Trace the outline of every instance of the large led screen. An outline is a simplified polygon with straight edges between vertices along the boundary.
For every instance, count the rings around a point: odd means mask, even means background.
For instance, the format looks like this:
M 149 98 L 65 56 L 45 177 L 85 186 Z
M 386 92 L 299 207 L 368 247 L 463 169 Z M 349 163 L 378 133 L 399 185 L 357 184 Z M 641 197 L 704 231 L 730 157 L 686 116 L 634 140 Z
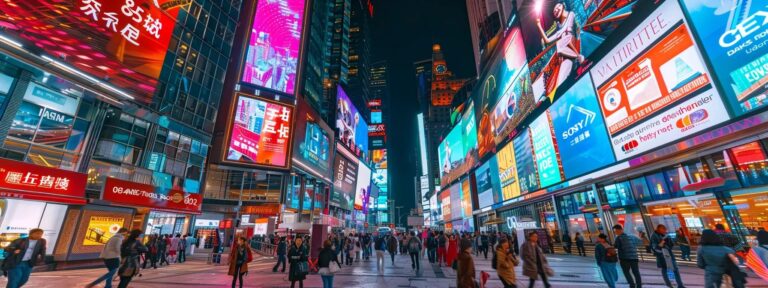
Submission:
M 500 149 L 496 156 L 498 162 L 497 177 L 499 178 L 502 195 L 502 200 L 507 200 L 521 196 L 520 182 L 518 176 L 518 170 L 515 157 L 515 152 L 514 143 L 510 142 Z
M 452 220 L 451 199 L 451 190 L 449 189 L 445 189 L 438 195 L 438 199 L 441 209 L 440 209 L 443 221 L 446 223 L 451 221 Z
M 463 211 L 462 206 L 462 182 L 458 182 L 450 187 L 450 199 L 451 207 L 450 205 L 451 216 L 450 220 L 457 219 L 461 219 Z
M 520 189 L 522 193 L 532 192 L 539 188 L 536 168 L 533 157 L 533 149 L 529 131 L 529 129 L 523 129 L 518 136 L 513 139 L 515 161 L 515 165 L 517 169 Z
M 475 175 L 478 194 L 478 205 L 480 209 L 490 206 L 503 200 L 501 192 L 501 187 L 499 177 L 500 176 L 498 164 L 496 156 L 492 156 L 487 162 L 480 166 L 474 171 Z
M 553 138 L 550 120 L 548 110 L 530 124 L 531 135 L 539 178 L 539 183 L 543 188 L 559 182 L 562 180 L 556 148 Z
M 606 131 L 604 122 L 601 116 L 600 107 L 590 77 L 587 75 L 575 83 L 570 89 L 549 108 L 560 157 L 564 172 L 566 178 L 572 178 L 611 164 L 615 161 L 610 144 L 610 140 Z
M 265 88 L 289 94 L 294 94 L 303 23 L 305 0 L 262 0 L 258 2 L 249 40 L 245 62 L 242 75 L 242 81 Z
M 472 210 L 473 212 L 472 200 L 471 183 L 470 178 L 465 178 L 461 183 L 461 214 L 463 219 L 472 218 Z
M 439 202 L 438 201 L 438 195 L 437 193 L 433 193 L 429 200 L 430 204 L 430 209 L 431 217 L 435 223 L 436 222 L 442 220 L 442 208 Z
M 226 155 L 225 161 L 238 163 L 280 168 L 287 168 L 289 164 L 288 158 L 290 153 L 291 137 L 294 115 L 294 107 L 284 104 L 239 94 L 236 98 L 236 103 L 229 138 L 229 143 Z
M 332 154 L 334 142 L 334 132 L 306 102 L 302 99 L 298 99 L 297 114 L 297 118 L 295 126 L 295 141 L 293 151 L 293 161 L 304 170 L 324 179 L 330 179 L 332 171 Z
M 596 87 L 601 108 L 617 159 L 622 160 L 708 128 L 727 120 L 728 115 L 720 97 L 714 88 L 709 74 L 693 41 L 679 5 L 674 1 L 666 1 L 630 33 L 590 71 Z
M 334 190 L 329 203 L 343 209 L 350 210 L 354 209 L 354 205 L 356 194 L 355 190 L 358 170 L 358 161 L 355 157 L 350 158 L 343 156 L 341 152 L 337 150 L 334 165 Z
M 603 1 L 577 0 L 549 1 L 543 0 L 520 0 L 518 8 L 521 25 L 533 83 L 534 95 L 539 102 L 545 99 L 553 100 L 558 87 L 569 78 L 575 77 L 578 69 L 588 63 L 588 58 L 613 31 L 632 13 L 632 9 L 637 0 L 607 0 Z
M 176 17 L 184 1 L 159 0 L 107 1 L 60 1 L 25 0 L 21 1 L 0 1 L 0 24 L 3 28 L 3 33 L 23 44 L 26 50 L 38 50 L 59 61 L 114 87 L 146 104 L 150 103 L 156 88 L 168 47 L 176 22 Z
M 721 1 L 683 0 L 686 11 L 690 18 L 692 27 L 701 42 L 702 49 L 709 59 L 714 73 L 717 77 L 725 93 L 726 102 L 735 114 L 739 115 L 765 105 L 768 92 L 768 44 L 766 37 L 766 22 L 768 10 L 765 1 Z
M 362 210 L 366 203 L 364 202 L 369 198 L 371 180 L 372 170 L 366 165 L 361 162 L 358 166 L 355 193 L 354 210 Z
M 457 125 L 453 128 L 439 146 L 438 151 L 440 170 L 440 177 L 441 185 L 445 186 L 462 175 L 468 172 L 475 164 L 477 160 L 477 132 L 475 122 L 474 106 L 470 103 L 461 118 L 457 121 Z
M 337 86 L 337 96 L 336 127 L 339 131 L 340 137 L 339 141 L 348 148 L 352 150 L 356 155 L 364 157 L 368 151 L 368 125 L 363 117 L 359 112 L 341 86 Z

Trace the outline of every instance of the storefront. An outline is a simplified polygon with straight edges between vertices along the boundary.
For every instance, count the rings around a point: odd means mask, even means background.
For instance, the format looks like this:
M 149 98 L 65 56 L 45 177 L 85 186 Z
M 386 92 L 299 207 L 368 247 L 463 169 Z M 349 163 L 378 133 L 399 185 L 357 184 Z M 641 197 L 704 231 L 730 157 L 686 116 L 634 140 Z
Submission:
M 600 217 L 598 204 L 595 191 L 588 190 L 557 197 L 557 201 L 562 223 L 565 229 L 562 238 L 567 235 L 573 239 L 576 233 L 580 233 L 586 241 L 595 243 L 600 233 L 605 233 L 606 228 Z
M 555 207 L 550 199 L 520 206 L 505 210 L 501 210 L 497 212 L 498 218 L 503 223 L 499 225 L 498 231 L 506 233 L 516 233 L 518 237 L 522 236 L 520 229 L 543 229 L 547 231 L 547 235 L 554 240 L 559 239 L 560 231 L 560 226 L 557 222 L 555 215 Z

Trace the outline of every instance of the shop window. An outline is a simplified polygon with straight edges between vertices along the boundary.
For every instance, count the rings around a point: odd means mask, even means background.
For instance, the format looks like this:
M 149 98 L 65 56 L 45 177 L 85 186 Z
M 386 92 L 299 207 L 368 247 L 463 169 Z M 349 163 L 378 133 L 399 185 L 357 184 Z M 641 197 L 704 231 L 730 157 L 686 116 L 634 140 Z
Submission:
M 15 116 L 8 134 L 13 137 L 26 140 L 32 140 L 39 124 L 42 107 L 26 102 L 22 102 Z
M 709 156 L 713 164 L 714 171 L 716 171 L 718 176 L 725 179 L 725 184 L 720 188 L 725 190 L 741 188 L 742 187 L 739 181 L 730 157 L 726 149 L 724 151 L 713 154 Z
M 667 182 L 668 186 L 670 190 L 670 196 L 671 198 L 683 196 L 683 188 L 690 183 L 683 167 L 678 165 L 669 169 L 665 169 L 663 173 Z
M 660 172 L 660 173 L 653 174 L 645 176 L 651 197 L 655 200 L 669 199 L 671 197 L 670 193 L 670 189 L 667 184 L 664 174 Z
M 27 156 L 27 162 L 46 167 L 58 168 L 61 164 L 63 153 L 54 149 L 43 146 L 36 145 L 32 145 L 30 150 Z
M 631 187 L 628 181 L 624 181 L 619 183 L 607 185 L 601 188 L 601 193 L 605 196 L 604 198 L 609 206 L 613 208 L 628 206 L 636 204 L 631 192 Z
M 82 119 L 76 119 L 71 133 L 64 148 L 69 151 L 77 152 L 81 151 L 85 142 L 85 137 L 89 128 L 90 123 Z
M 730 150 L 737 168 L 736 171 L 739 178 L 744 186 L 749 187 L 749 186 L 764 185 L 768 184 L 768 160 L 764 151 L 759 142 L 754 142 L 732 148 Z

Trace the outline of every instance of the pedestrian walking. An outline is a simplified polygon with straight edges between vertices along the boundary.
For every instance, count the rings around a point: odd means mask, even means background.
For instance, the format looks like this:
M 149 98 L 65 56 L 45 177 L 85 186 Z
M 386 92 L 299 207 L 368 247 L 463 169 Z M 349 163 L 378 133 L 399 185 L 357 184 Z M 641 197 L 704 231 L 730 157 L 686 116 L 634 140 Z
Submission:
M 420 270 L 420 257 L 422 245 L 421 241 L 416 236 L 415 232 L 411 231 L 410 234 L 410 238 L 407 245 L 412 263 L 412 269 L 417 271 Z
M 476 281 L 475 270 L 475 266 L 474 261 L 471 254 L 472 252 L 472 241 L 468 239 L 464 239 L 460 242 L 460 246 L 458 250 L 460 250 L 457 261 L 457 287 L 466 288 L 474 288 L 479 287 L 479 282 Z
M 597 243 L 595 246 L 595 258 L 604 280 L 609 288 L 615 288 L 618 280 L 618 274 L 616 266 L 618 260 L 618 253 L 615 247 L 611 246 L 608 240 L 608 236 L 602 233 L 598 235 Z
M 351 267 L 353 260 L 353 259 L 352 255 L 355 247 L 354 248 L 354 243 L 353 234 L 349 234 L 349 237 L 346 238 L 345 243 L 345 247 L 344 251 L 345 251 L 346 264 Z
M 169 242 L 168 235 L 162 234 L 164 235 L 161 235 L 157 242 L 158 251 L 157 254 L 158 259 L 159 263 L 158 266 L 162 266 L 164 262 L 165 264 L 169 266 L 170 264 L 167 258 Z M 219 252 L 215 252 L 213 253 L 217 253 Z
M 187 236 L 183 235 L 179 240 L 177 251 L 178 251 L 178 257 L 177 262 L 182 263 L 186 261 L 186 250 L 188 245 L 187 244 Z
M 332 249 L 332 242 L 329 240 L 325 240 L 323 243 L 323 247 L 318 256 L 318 275 L 320 273 L 323 284 L 323 288 L 333 288 L 333 281 L 335 273 L 340 270 L 341 264 L 335 256 L 335 254 Z
M 672 287 L 670 279 L 671 274 L 673 274 L 678 288 L 684 288 L 684 285 L 680 275 L 678 267 L 672 249 L 674 245 L 673 239 L 667 234 L 666 225 L 658 224 L 651 238 L 651 244 L 652 250 L 656 258 L 657 267 L 661 269 L 662 276 L 667 287 Z
M 379 236 L 375 241 L 376 256 L 377 270 L 379 271 L 383 271 L 384 267 L 384 253 L 386 252 L 387 248 L 387 244 L 384 238 L 384 236 Z
M 457 257 L 459 253 L 459 241 L 455 234 L 451 234 L 448 241 L 448 245 L 446 247 L 446 255 L 447 265 L 450 265 L 450 267 L 453 267 L 453 262 L 457 260 Z M 470 244 L 471 246 L 471 241 Z
M 586 256 L 585 247 L 585 242 L 584 238 L 580 232 L 576 232 L 575 236 L 575 240 L 579 256 Z
M 361 242 L 363 253 L 363 258 L 366 262 L 370 259 L 371 253 L 371 242 L 372 240 L 370 234 L 364 232 L 361 238 Z
M 633 237 L 624 233 L 623 227 L 618 224 L 612 227 L 616 237 L 614 241 L 614 245 L 618 252 L 619 262 L 621 268 L 624 276 L 628 283 L 630 288 L 642 288 L 642 281 L 639 269 L 639 256 L 637 250 L 637 239 L 633 239 Z
M 734 264 L 730 258 L 735 256 L 735 250 L 729 247 L 725 246 L 721 239 L 714 230 L 704 229 L 699 242 L 700 245 L 697 251 L 697 266 L 705 271 L 704 288 L 720 288 L 723 283 L 723 276 L 727 274 L 730 269 Z M 732 281 L 733 288 L 742 288 L 744 286 L 742 281 Z
M 102 250 L 100 257 L 103 261 L 108 272 L 87 285 L 86 288 L 93 287 L 101 282 L 105 282 L 105 288 L 112 288 L 112 280 L 120 265 L 121 245 L 125 236 L 129 233 L 127 228 L 120 228 L 117 233 L 110 238 L 105 245 Z M 146 264 L 146 259 L 144 263 Z
M 353 249 L 355 257 L 354 256 L 355 262 L 359 262 L 361 259 L 362 247 L 362 243 L 361 245 L 359 234 L 355 234 L 355 235 L 353 238 L 354 244 Z
M 483 234 L 479 235 L 480 243 L 479 241 L 479 246 L 481 250 L 484 255 L 485 259 L 488 259 L 489 246 L 490 244 L 488 235 L 485 233 L 481 233 Z
M 170 238 L 170 242 L 168 246 L 168 254 L 170 258 L 170 259 L 173 263 L 177 263 L 177 252 L 180 240 L 180 234 L 177 233 L 176 235 Z
M 682 227 L 676 231 L 675 243 L 680 247 L 681 253 L 681 260 L 686 261 L 692 261 L 690 257 L 691 248 L 690 243 L 686 234 Z
M 494 266 L 501 281 L 505 288 L 517 288 L 517 282 L 515 268 L 519 263 L 519 259 L 515 255 L 510 248 L 510 241 L 505 238 L 500 240 L 495 250 L 495 254 L 492 257 L 492 266 Z
M 446 266 L 451 265 L 447 262 L 446 257 L 446 249 L 448 241 L 447 237 L 444 233 L 443 231 L 440 231 L 438 236 L 437 237 L 437 257 L 438 267 L 439 267 L 444 264 Z
M 187 234 L 187 248 L 186 250 L 188 255 L 194 255 L 194 252 L 197 245 L 197 238 L 190 234 Z
M 727 231 L 722 223 L 715 224 L 715 232 L 721 239 L 724 245 L 731 248 L 736 251 L 739 251 L 743 249 L 743 245 L 738 237 Z
M 243 277 L 248 271 L 248 265 L 253 259 L 252 250 L 248 247 L 246 237 L 238 236 L 234 247 L 232 247 L 228 263 L 228 275 L 232 276 L 232 288 L 235 288 L 239 280 L 239 287 L 243 288 Z
M 534 288 L 536 280 L 541 279 L 546 288 L 552 287 L 551 286 L 548 281 L 548 277 L 554 276 L 554 271 L 549 267 L 547 259 L 538 244 L 538 234 L 535 232 L 531 232 L 527 235 L 527 239 L 526 241 L 521 249 L 521 257 L 523 260 L 523 275 L 529 277 L 529 288 Z
M 281 274 L 285 272 L 286 263 L 287 245 L 285 237 L 280 237 L 279 241 L 277 245 L 277 249 L 276 254 L 277 258 L 277 262 L 271 271 L 276 272 L 281 264 L 282 264 Z
M 398 246 L 397 240 L 395 236 L 391 235 L 389 235 L 387 242 L 387 249 L 390 254 L 393 268 L 395 265 L 395 256 L 397 252 Z
M 127 288 L 134 276 L 139 275 L 140 271 L 139 255 L 147 251 L 147 249 L 141 242 L 139 238 L 142 233 L 141 230 L 135 229 L 134 228 L 122 243 L 121 248 L 121 253 L 122 263 L 118 270 L 118 273 L 120 277 L 118 288 Z
M 436 262 L 437 258 L 436 251 L 437 253 L 437 248 L 436 233 L 433 232 L 428 234 L 426 242 L 427 254 L 430 263 L 434 264 Z
M 291 282 L 291 288 L 295 288 L 296 281 L 299 283 L 299 288 L 303 288 L 303 282 L 306 278 L 306 276 L 309 272 L 308 265 L 308 257 L 306 251 L 302 245 L 303 241 L 302 238 L 296 238 L 288 253 L 289 263 L 289 279 Z
M 563 247 L 566 253 L 568 254 L 572 254 L 572 241 L 570 236 L 568 232 L 564 233 L 562 238 L 563 242 Z
M 145 260 L 142 265 L 142 269 L 147 269 L 147 262 L 149 262 L 152 268 L 157 269 L 158 253 L 158 235 L 153 234 L 148 236 L 148 240 L 146 246 L 148 250 L 145 254 Z
M 405 233 L 404 233 L 400 235 L 399 240 L 399 248 L 400 254 L 406 254 L 407 252 L 407 237 Z
M 46 239 L 42 238 L 44 231 L 38 228 L 29 230 L 28 237 L 15 239 L 4 249 L 5 254 L 5 258 L 2 264 L 2 269 L 6 274 L 8 278 L 6 288 L 16 288 L 24 286 L 29 279 L 31 273 L 34 266 L 44 262 L 46 247 Z

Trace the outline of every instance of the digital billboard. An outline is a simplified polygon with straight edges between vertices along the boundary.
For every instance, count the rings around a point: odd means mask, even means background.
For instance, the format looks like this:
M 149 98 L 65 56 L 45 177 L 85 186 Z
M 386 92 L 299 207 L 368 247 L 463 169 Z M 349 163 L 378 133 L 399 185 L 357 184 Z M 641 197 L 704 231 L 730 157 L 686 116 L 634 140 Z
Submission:
M 449 220 L 457 219 L 461 219 L 463 211 L 462 204 L 462 182 L 458 182 L 450 187 L 450 201 L 451 205 L 450 208 L 451 214 L 450 212 L 451 217 Z
M 356 195 L 356 184 L 358 169 L 358 161 L 356 157 L 348 157 L 353 155 L 347 151 L 343 151 L 344 147 L 337 147 L 337 149 L 334 164 L 334 190 L 329 203 L 343 209 L 351 210 L 353 209 Z M 344 156 L 348 154 L 350 156 Z
M 487 162 L 480 166 L 475 170 L 475 174 L 478 196 L 478 205 L 480 209 L 484 208 L 503 201 L 499 177 L 502 173 L 498 173 L 499 169 L 496 155 L 493 155 Z
M 552 120 L 552 124 L 565 177 L 569 179 L 608 165 L 612 164 L 615 159 L 610 146 L 610 140 L 606 131 L 605 124 L 601 116 L 600 108 L 590 76 L 586 76 L 579 80 L 554 103 L 549 109 Z
M 683 18 L 682 10 L 675 1 L 666 1 L 641 23 L 599 62 L 591 69 L 591 76 L 596 87 L 601 108 L 617 159 L 622 160 L 708 128 L 727 120 L 728 114 L 716 90 Z
M 292 159 L 296 165 L 318 177 L 325 179 L 330 182 L 332 170 L 332 160 L 333 146 L 335 142 L 334 137 L 334 132 L 306 102 L 305 100 L 299 98 L 296 113 L 297 117 L 295 126 L 294 135 L 295 140 Z
M 440 204 L 440 202 L 438 202 L 438 195 L 437 193 L 433 193 L 429 200 L 430 204 L 430 209 L 431 217 L 435 223 L 436 222 L 442 220 L 442 208 Z
M 62 63 L 107 84 L 119 89 L 127 95 L 144 104 L 151 103 L 176 22 L 178 11 L 185 5 L 183 1 L 161 0 L 107 1 L 59 1 L 26 0 L 22 1 L 0 1 L 0 24 L 3 28 L 3 33 L 23 45 L 27 51 L 32 47 L 45 53 L 53 63 Z
M 359 163 L 358 166 L 356 184 L 355 193 L 354 210 L 362 210 L 366 203 L 363 203 L 369 198 L 371 180 L 372 170 L 368 166 L 363 163 Z
M 242 82 L 289 94 L 294 94 L 301 43 L 305 2 L 304 0 L 267 0 L 258 2 L 249 39 L 242 76 Z
M 439 206 L 441 207 L 441 212 L 442 218 L 445 223 L 449 222 L 452 220 L 451 199 L 451 191 L 450 189 L 446 189 L 441 192 L 438 195 Z
M 491 116 L 491 126 L 495 136 L 495 143 L 499 144 L 505 141 L 525 118 L 531 113 L 536 106 L 532 91 L 530 80 L 528 77 L 527 68 L 523 67 L 520 73 L 505 82 L 506 88 L 503 92 L 498 102 L 494 107 Z
M 543 188 L 559 182 L 563 180 L 561 175 L 559 161 L 557 157 L 557 149 L 555 145 L 552 133 L 551 124 L 549 117 L 549 111 L 546 111 L 533 121 L 530 125 L 531 136 L 539 179 L 539 183 Z
M 463 219 L 472 218 L 472 213 L 473 209 L 472 200 L 471 183 L 470 178 L 465 178 L 461 183 L 461 214 Z
M 712 70 L 725 93 L 725 100 L 735 115 L 740 115 L 763 106 L 767 103 L 768 87 L 768 75 L 765 71 L 768 66 L 768 46 L 765 39 L 767 8 L 764 1 L 718 1 L 682 0 L 683 4 L 691 22 L 691 26 L 700 41 L 700 46 L 709 60 Z
M 532 192 L 539 188 L 536 168 L 533 157 L 533 149 L 529 129 L 522 129 L 518 135 L 513 140 L 515 161 L 514 161 L 517 173 L 521 193 L 525 193 Z
M 470 105 L 454 127 L 439 145 L 438 150 L 441 185 L 445 186 L 467 172 L 473 167 L 477 159 L 477 132 L 475 122 L 474 108 L 470 102 Z
M 338 141 L 354 152 L 359 157 L 365 157 L 368 151 L 368 125 L 363 117 L 359 112 L 341 86 L 337 86 L 337 100 L 336 123 L 336 127 L 339 131 L 339 137 Z
M 514 143 L 510 142 L 500 149 L 496 156 L 498 164 L 497 169 L 501 190 L 502 200 L 503 201 L 515 198 L 521 195 L 520 181 L 517 169 L 517 164 L 516 164 Z
M 387 168 L 388 164 L 387 155 L 387 151 L 388 150 L 384 149 L 371 150 L 371 156 L 373 164 L 374 171 L 373 172 L 373 182 L 378 186 L 386 186 L 388 182 L 388 177 Z
M 542 0 L 521 0 L 518 7 L 527 55 L 529 59 L 530 76 L 533 82 L 534 97 L 539 102 L 545 99 L 552 101 L 559 86 L 568 79 L 576 77 L 577 70 L 589 63 L 588 58 L 600 45 L 632 12 L 632 8 L 639 1 L 635 0 L 610 0 L 602 1 L 580 0 L 546 1 Z
M 238 93 L 236 97 L 236 105 L 234 105 L 233 118 L 230 128 L 229 141 L 225 158 L 225 162 L 277 168 L 288 168 L 290 163 L 288 159 L 290 152 L 291 138 L 294 115 L 294 108 L 286 104 L 253 97 Z
M 370 116 L 371 114 L 371 124 L 381 124 L 382 122 L 382 111 L 380 110 L 372 110 Z

